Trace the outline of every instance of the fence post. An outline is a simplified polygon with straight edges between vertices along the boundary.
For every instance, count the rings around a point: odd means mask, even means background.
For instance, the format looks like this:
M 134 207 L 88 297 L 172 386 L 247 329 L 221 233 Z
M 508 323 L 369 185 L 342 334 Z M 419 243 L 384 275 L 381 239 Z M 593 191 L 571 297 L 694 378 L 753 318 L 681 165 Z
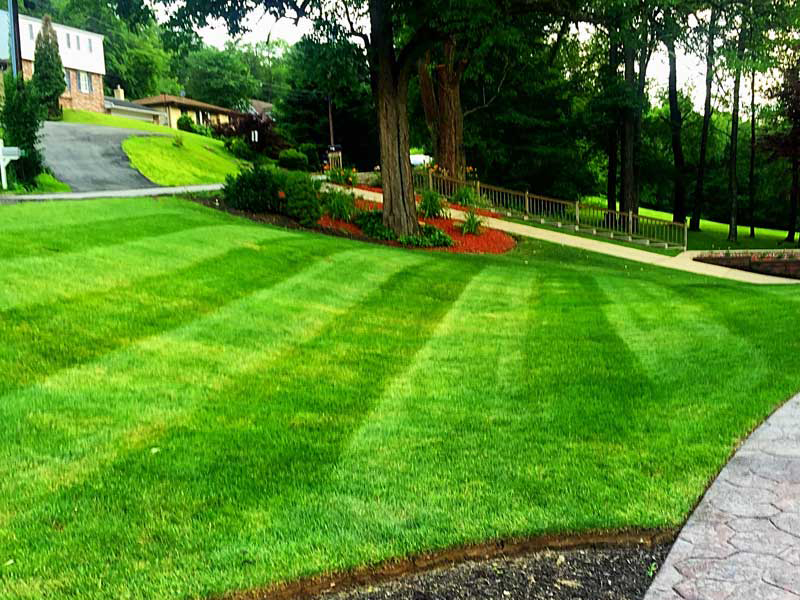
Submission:
M 530 204 L 529 193 L 527 189 L 525 192 L 525 211 L 528 215 L 532 212 L 530 208 Z
M 580 205 L 579 201 L 576 201 L 575 204 L 576 226 L 577 224 L 578 230 L 580 227 Z
M 433 189 L 433 176 L 432 172 L 429 168 L 427 171 L 428 177 L 428 189 L 431 190 Z
M 478 199 L 482 198 L 481 197 L 481 184 L 479 180 L 476 181 L 476 185 L 475 187 Z
M 687 219 L 684 219 L 684 251 L 688 251 L 688 226 Z
M 633 215 L 632 210 L 629 210 L 628 213 L 627 234 L 631 235 L 633 230 L 633 221 L 632 219 Z

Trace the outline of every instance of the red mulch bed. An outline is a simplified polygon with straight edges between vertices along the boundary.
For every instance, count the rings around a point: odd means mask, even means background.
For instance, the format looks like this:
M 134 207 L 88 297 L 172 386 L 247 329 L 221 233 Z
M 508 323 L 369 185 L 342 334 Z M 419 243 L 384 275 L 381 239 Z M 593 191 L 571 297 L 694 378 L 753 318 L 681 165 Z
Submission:
M 488 209 L 474 208 L 475 213 L 484 217 L 501 218 L 505 215 Z M 355 188 L 366 191 L 382 194 L 383 192 L 382 188 L 363 185 L 356 185 Z M 468 213 L 471 208 L 456 204 L 448 203 L 447 206 L 456 210 Z M 421 200 L 421 196 L 417 195 L 417 201 Z

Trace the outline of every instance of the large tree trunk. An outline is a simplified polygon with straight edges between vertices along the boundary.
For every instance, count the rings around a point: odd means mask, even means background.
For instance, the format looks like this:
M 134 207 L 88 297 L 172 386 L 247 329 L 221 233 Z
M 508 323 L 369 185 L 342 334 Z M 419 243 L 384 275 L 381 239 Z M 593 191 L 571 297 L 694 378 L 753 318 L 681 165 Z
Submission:
M 742 70 L 742 62 L 745 50 L 745 32 L 743 28 L 739 35 L 737 54 L 737 62 L 735 74 L 732 122 L 730 139 L 729 172 L 728 190 L 731 209 L 728 240 L 734 242 L 738 241 L 738 176 L 737 171 L 740 101 Z
M 620 212 L 624 213 L 633 209 L 635 198 L 635 190 L 636 186 L 635 173 L 635 110 L 630 101 L 634 96 L 636 87 L 635 66 L 635 51 L 630 41 L 626 40 L 623 47 L 625 70 L 625 77 L 626 87 L 631 97 L 622 111 L 621 160 L 621 177 Z
M 700 151 L 694 201 L 694 208 L 690 224 L 690 231 L 700 231 L 700 222 L 704 199 L 704 189 L 708 144 L 712 114 L 712 107 L 714 74 L 716 30 L 718 16 L 716 8 L 712 8 L 709 24 L 708 41 L 706 59 L 706 84 L 704 113 L 700 145 Z
M 794 243 L 797 229 L 798 205 L 800 202 L 800 157 L 795 148 L 795 152 L 791 159 L 792 181 L 790 213 L 788 232 L 786 241 Z
M 756 146 L 757 124 L 756 101 L 755 83 L 756 79 L 756 72 L 753 68 L 751 74 L 751 105 L 750 109 L 751 127 L 750 152 L 749 179 L 749 208 L 750 238 L 755 238 L 755 219 L 754 215 L 755 211 L 756 181 Z
M 415 197 L 410 159 L 410 146 L 407 104 L 409 73 L 399 68 L 395 53 L 393 23 L 385 0 L 369 0 L 372 37 L 370 49 L 370 62 L 374 93 L 377 106 L 381 156 L 381 169 L 383 181 L 383 220 L 385 225 L 401 236 L 412 235 L 418 231 Z
M 682 127 L 683 121 L 678 99 L 677 78 L 677 64 L 674 38 L 668 37 L 665 42 L 669 55 L 669 93 L 670 119 L 673 155 L 674 159 L 674 192 L 673 221 L 684 224 L 686 216 L 685 162 L 682 141 Z
M 463 180 L 466 176 L 466 162 L 463 143 L 464 117 L 461 101 L 460 87 L 462 78 L 468 61 L 456 59 L 456 44 L 452 38 L 444 43 L 444 62 L 435 67 L 436 78 L 434 83 L 431 73 L 430 62 L 430 54 L 426 55 L 426 59 L 420 62 L 419 71 L 422 99 L 428 127 L 433 136 L 434 152 L 437 162 L 450 176 Z

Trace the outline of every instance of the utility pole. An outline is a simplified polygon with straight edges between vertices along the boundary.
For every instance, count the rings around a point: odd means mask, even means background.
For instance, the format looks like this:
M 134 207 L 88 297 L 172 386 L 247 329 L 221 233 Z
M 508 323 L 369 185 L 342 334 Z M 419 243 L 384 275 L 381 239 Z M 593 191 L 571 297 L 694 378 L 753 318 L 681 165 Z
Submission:
M 330 144 L 331 149 L 335 146 L 334 133 L 333 113 L 332 106 L 332 100 L 330 94 L 328 97 L 328 116 L 329 122 Z
M 12 72 L 15 77 L 21 74 L 22 65 L 20 36 L 19 23 L 19 11 L 18 0 L 8 0 L 8 4 L 10 49 L 9 57 L 12 68 Z

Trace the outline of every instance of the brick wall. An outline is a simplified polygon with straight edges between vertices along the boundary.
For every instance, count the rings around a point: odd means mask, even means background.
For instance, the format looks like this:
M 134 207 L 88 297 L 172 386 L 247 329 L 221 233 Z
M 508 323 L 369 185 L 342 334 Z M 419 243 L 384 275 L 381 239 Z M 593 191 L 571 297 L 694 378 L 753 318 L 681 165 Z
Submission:
M 98 74 L 91 74 L 93 90 L 91 94 L 82 92 L 78 90 L 78 72 L 73 70 L 69 70 L 70 80 L 71 84 L 69 89 L 62 95 L 60 103 L 63 108 L 82 110 L 101 113 L 105 112 L 104 99 L 104 84 L 103 77 Z M 23 61 L 23 76 L 27 81 L 32 77 L 34 68 L 32 61 Z

